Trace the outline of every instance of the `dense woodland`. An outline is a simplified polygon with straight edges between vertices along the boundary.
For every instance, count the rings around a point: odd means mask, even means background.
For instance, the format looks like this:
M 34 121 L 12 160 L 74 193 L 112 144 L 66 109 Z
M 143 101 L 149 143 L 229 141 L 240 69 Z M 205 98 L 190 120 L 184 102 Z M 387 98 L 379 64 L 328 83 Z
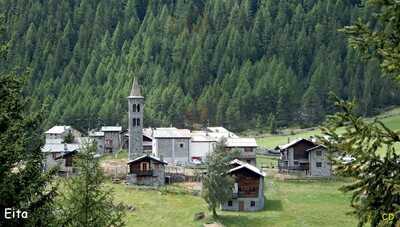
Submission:
M 386 106 L 400 104 L 399 88 L 394 86 L 392 81 L 378 79 L 379 69 L 376 61 L 363 59 L 348 47 L 344 35 L 337 30 L 359 18 L 371 17 L 370 9 L 359 7 L 358 0 L 136 0 L 51 0 L 45 1 L 1 0 L 1 10 L 7 23 L 5 39 L 9 40 L 9 50 L 7 60 L 1 60 L 0 71 L 13 71 L 27 77 L 26 93 L 32 97 L 29 109 L 36 110 L 46 102 L 48 113 L 47 126 L 54 124 L 70 124 L 85 130 L 102 124 L 127 126 L 127 98 L 134 76 L 139 79 L 145 99 L 145 126 L 161 126 L 192 127 L 196 125 L 223 125 L 233 130 L 242 130 L 250 128 L 265 128 L 271 125 L 281 127 L 295 124 L 305 126 L 317 124 L 323 120 L 325 115 L 334 111 L 332 103 L 328 97 L 329 90 L 346 99 L 358 101 L 357 110 L 364 115 L 370 115 Z

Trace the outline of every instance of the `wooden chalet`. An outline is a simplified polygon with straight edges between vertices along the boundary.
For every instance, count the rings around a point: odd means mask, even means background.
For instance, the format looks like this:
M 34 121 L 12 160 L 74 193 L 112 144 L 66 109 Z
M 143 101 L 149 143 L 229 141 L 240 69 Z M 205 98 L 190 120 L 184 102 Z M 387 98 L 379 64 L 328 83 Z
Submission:
M 232 168 L 228 172 L 235 180 L 234 189 L 232 197 L 227 203 L 222 204 L 222 209 L 229 211 L 256 211 L 264 209 L 264 181 L 265 173 L 264 173 L 256 167 L 250 164 L 241 161 L 236 159 L 231 164 Z
M 304 173 L 309 176 L 331 176 L 331 166 L 330 162 L 328 158 L 328 153 L 326 147 L 318 144 L 310 140 L 306 139 L 299 139 L 291 142 L 287 144 L 276 147 L 280 152 L 280 158 L 278 161 L 278 167 L 280 172 L 288 172 L 299 171 Z
M 149 155 L 144 155 L 128 162 L 129 172 L 127 178 L 127 182 L 130 184 L 142 185 L 153 186 L 161 186 L 165 184 L 165 168 L 166 162 L 156 157 Z

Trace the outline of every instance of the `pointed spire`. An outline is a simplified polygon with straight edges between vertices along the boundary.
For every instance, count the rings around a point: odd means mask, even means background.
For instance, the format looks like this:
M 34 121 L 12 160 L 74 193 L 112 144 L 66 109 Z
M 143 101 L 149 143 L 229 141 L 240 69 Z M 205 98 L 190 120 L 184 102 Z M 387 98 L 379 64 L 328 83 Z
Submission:
M 133 81 L 133 83 L 131 91 L 130 96 L 141 96 L 140 86 L 139 85 L 136 79 L 136 76 Z

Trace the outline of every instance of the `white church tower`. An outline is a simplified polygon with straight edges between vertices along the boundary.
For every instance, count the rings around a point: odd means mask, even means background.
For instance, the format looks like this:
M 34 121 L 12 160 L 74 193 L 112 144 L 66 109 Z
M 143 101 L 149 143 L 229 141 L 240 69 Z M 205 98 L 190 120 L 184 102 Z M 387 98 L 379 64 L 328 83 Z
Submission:
M 130 95 L 128 97 L 128 106 L 129 113 L 128 111 L 129 133 L 129 150 L 128 157 L 130 161 L 137 157 L 143 154 L 142 136 L 144 102 L 144 98 L 141 94 L 139 85 L 135 77 L 134 79 Z

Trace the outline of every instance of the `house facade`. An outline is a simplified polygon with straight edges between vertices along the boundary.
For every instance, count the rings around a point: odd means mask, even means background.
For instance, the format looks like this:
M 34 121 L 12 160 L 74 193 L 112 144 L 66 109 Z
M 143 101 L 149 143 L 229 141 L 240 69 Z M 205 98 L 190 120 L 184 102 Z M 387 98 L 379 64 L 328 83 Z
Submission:
M 189 148 L 191 136 L 190 131 L 186 129 L 179 129 L 171 127 L 172 128 L 158 128 L 154 129 L 153 134 L 152 149 L 153 155 L 158 157 L 162 157 L 164 161 L 173 164 L 181 165 L 185 165 L 189 163 Z
M 103 132 L 104 136 L 104 153 L 111 153 L 119 151 L 121 148 L 121 143 L 120 132 L 122 131 L 122 127 L 120 126 L 104 126 L 101 128 L 101 132 Z
M 328 153 L 326 147 L 318 144 L 310 140 L 304 139 L 298 139 L 287 144 L 283 145 L 277 147 L 280 151 L 281 156 L 278 162 L 278 167 L 280 172 L 288 171 L 296 171 L 303 172 L 309 176 L 316 176 L 320 177 L 327 176 L 331 176 L 332 172 L 331 164 L 328 157 Z
M 127 178 L 127 183 L 137 185 L 156 186 L 161 186 L 165 184 L 165 166 L 167 163 L 160 159 L 156 157 L 149 155 L 144 155 L 128 162 L 129 172 Z
M 77 143 L 79 138 L 81 137 L 81 133 L 77 130 L 73 128 L 70 126 L 63 125 L 61 126 L 54 126 L 45 132 L 45 143 L 50 144 L 59 144 L 63 143 L 66 136 L 70 133 L 73 135 L 74 139 L 73 143 Z
M 250 164 L 241 161 L 236 159 L 232 163 L 232 168 L 227 172 L 235 179 L 233 194 L 231 199 L 227 202 L 221 205 L 221 210 L 232 211 L 258 211 L 264 209 L 264 181 L 265 173 L 264 173 L 256 167 Z
M 231 150 L 235 150 L 239 151 L 239 155 L 238 159 L 242 161 L 250 164 L 255 166 L 256 164 L 256 154 L 257 144 L 255 139 L 253 138 L 227 138 L 225 146 L 226 146 L 226 149 Z
M 72 168 L 68 168 L 73 166 L 72 165 L 72 155 L 79 151 L 80 147 L 80 144 L 69 144 L 63 143 L 65 144 L 45 144 L 43 148 L 42 147 L 42 151 L 45 157 L 45 161 L 43 163 L 43 168 L 45 171 L 50 169 L 56 166 L 59 166 L 60 170 L 60 172 L 72 172 Z M 68 161 L 64 158 L 66 158 L 68 157 Z M 71 155 L 71 159 L 70 157 L 67 156 Z

